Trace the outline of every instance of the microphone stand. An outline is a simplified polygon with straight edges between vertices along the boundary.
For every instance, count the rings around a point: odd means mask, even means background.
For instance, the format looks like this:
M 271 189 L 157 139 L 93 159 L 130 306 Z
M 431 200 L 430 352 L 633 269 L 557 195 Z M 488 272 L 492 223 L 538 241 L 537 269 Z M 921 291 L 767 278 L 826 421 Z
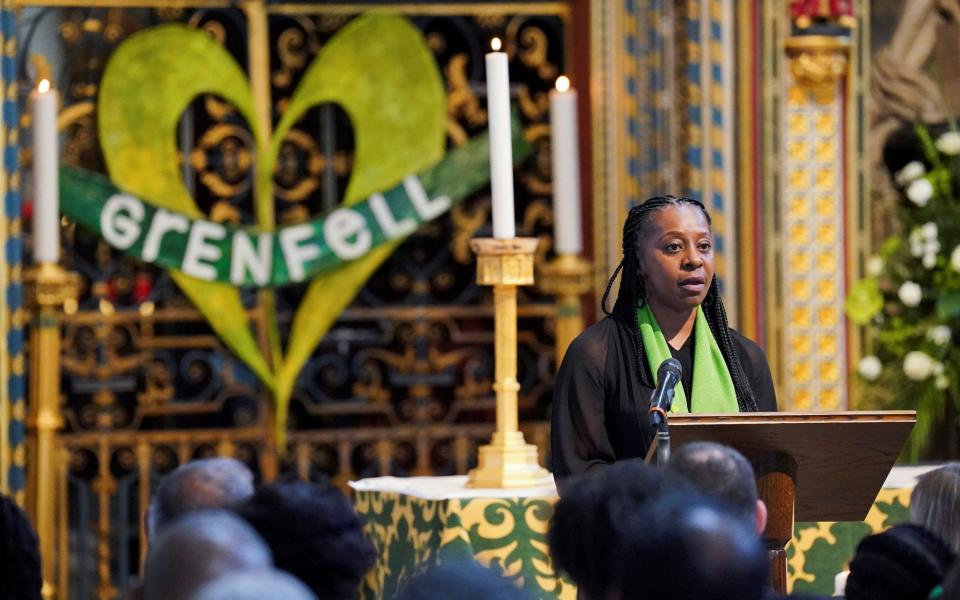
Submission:
M 671 407 L 674 396 L 674 392 L 672 389 L 667 392 L 668 401 L 665 406 L 660 406 L 654 405 L 649 408 L 648 413 L 648 418 L 655 414 L 659 416 L 657 426 L 656 434 L 649 450 L 645 458 L 645 462 L 649 464 L 655 452 L 656 462 L 657 468 L 665 468 L 670 456 L 670 442 L 669 423 L 667 414 Z

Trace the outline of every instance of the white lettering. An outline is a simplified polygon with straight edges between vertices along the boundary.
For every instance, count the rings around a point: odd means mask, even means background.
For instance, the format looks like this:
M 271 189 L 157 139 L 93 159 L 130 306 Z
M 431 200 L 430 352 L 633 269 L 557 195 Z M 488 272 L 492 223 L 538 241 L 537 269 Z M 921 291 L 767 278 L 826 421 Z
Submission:
M 410 197 L 411 202 L 423 221 L 429 221 L 449 210 L 452 203 L 448 196 L 441 196 L 431 200 L 426 193 L 419 178 L 415 176 L 409 176 L 404 179 L 404 189 Z
M 137 198 L 124 194 L 115 194 L 108 199 L 100 216 L 100 225 L 103 236 L 110 245 L 121 250 L 125 250 L 131 247 L 141 235 L 141 229 L 140 224 L 144 217 L 144 206 Z
M 377 193 L 370 196 L 369 201 L 369 205 L 379 226 L 387 238 L 393 239 L 408 235 L 416 229 L 416 223 L 414 219 L 408 217 L 399 222 L 396 221 L 385 199 L 382 194 Z
M 280 246 L 292 281 L 297 282 L 302 281 L 305 276 L 304 264 L 319 257 L 321 253 L 320 247 L 314 242 L 302 243 L 312 239 L 314 235 L 313 227 L 309 224 L 301 224 L 281 229 L 279 236 Z
M 190 232 L 181 270 L 186 274 L 199 279 L 211 281 L 216 280 L 218 270 L 212 265 L 201 261 L 215 262 L 221 258 L 222 253 L 218 246 L 207 242 L 211 240 L 219 240 L 226 237 L 226 230 L 222 225 L 206 221 L 194 221 Z
M 186 233 L 189 229 L 189 222 L 185 216 L 161 209 L 156 214 L 151 223 L 144 242 L 142 254 L 143 261 L 152 262 L 158 258 L 163 237 L 167 232 L 174 231 L 182 233 Z
M 239 229 L 233 237 L 232 243 L 230 279 L 235 285 L 240 286 L 244 284 L 247 271 L 257 286 L 265 286 L 270 280 L 272 261 L 272 235 L 268 233 L 261 233 L 257 236 L 258 240 L 257 248 L 255 248 L 249 234 Z
M 348 208 L 339 208 L 330 213 L 324 222 L 324 239 L 336 256 L 343 260 L 351 260 L 362 256 L 370 249 L 372 241 L 372 235 L 362 215 Z

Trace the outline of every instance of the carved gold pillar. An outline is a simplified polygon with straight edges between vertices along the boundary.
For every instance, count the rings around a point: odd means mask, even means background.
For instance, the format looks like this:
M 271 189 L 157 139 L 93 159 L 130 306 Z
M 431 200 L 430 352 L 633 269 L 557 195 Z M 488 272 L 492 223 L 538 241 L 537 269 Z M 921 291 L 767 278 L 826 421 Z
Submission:
M 849 185 L 846 168 L 848 153 L 855 149 L 847 122 L 847 85 L 850 45 L 848 37 L 813 35 L 800 35 L 787 38 L 785 46 L 788 69 L 783 75 L 781 126 L 782 169 L 780 173 L 780 197 L 781 285 L 784 361 L 782 408 L 800 411 L 845 409 L 847 404 L 846 327 L 843 310 L 845 287 Z
M 477 284 L 493 286 L 495 315 L 495 380 L 493 386 L 496 397 L 496 429 L 489 444 L 479 448 L 478 467 L 469 472 L 469 486 L 481 488 L 509 488 L 533 486 L 549 481 L 551 474 L 539 465 L 537 447 L 526 443 L 518 427 L 518 395 L 520 385 L 516 378 L 517 360 L 517 306 L 516 293 L 518 285 L 528 285 L 534 282 L 534 254 L 538 240 L 534 238 L 486 239 L 471 239 L 471 247 L 478 257 Z
M 62 424 L 59 402 L 60 393 L 60 311 L 65 301 L 76 298 L 77 280 L 56 264 L 42 263 L 26 271 L 25 282 L 28 302 L 35 311 L 34 323 L 31 331 L 29 409 L 28 423 L 32 463 L 28 473 L 29 511 L 35 526 L 39 541 L 43 582 L 42 597 L 47 600 L 57 597 L 55 571 L 56 547 L 55 531 L 58 505 L 55 484 L 58 479 L 56 465 L 57 454 L 56 435 Z

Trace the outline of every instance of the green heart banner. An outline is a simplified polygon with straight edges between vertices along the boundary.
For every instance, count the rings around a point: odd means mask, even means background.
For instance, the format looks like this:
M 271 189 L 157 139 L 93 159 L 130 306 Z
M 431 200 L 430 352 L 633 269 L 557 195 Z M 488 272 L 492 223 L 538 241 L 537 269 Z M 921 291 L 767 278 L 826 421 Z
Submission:
M 323 218 L 270 231 L 216 223 L 164 208 L 125 192 L 100 175 L 74 167 L 61 167 L 60 188 L 62 211 L 69 217 L 100 235 L 112 246 L 144 262 L 179 271 L 195 279 L 228 283 L 237 286 L 275 287 L 312 279 L 319 274 L 335 270 L 346 262 L 358 259 L 382 244 L 409 235 L 421 225 L 447 212 L 453 205 L 489 182 L 489 149 L 487 136 L 483 133 L 450 152 L 436 165 L 418 176 L 410 174 L 401 184 L 370 196 L 366 201 L 333 210 Z M 522 127 L 514 123 L 513 155 L 518 162 L 531 150 L 522 137 Z
M 417 173 L 428 200 L 445 195 L 452 201 L 467 194 L 453 188 L 457 178 L 487 177 L 488 168 L 471 162 L 469 170 L 460 163 L 473 153 L 450 153 L 445 161 L 447 98 L 434 55 L 420 31 L 404 18 L 376 10 L 353 19 L 328 40 L 305 70 L 273 131 L 263 129 L 243 67 L 206 32 L 173 23 L 132 34 L 112 53 L 101 80 L 97 105 L 98 136 L 111 183 L 123 192 L 164 212 L 167 228 L 179 229 L 177 214 L 189 217 L 188 224 L 204 223 L 194 234 L 204 250 L 225 250 L 207 245 L 221 232 L 209 222 L 182 180 L 177 143 L 178 122 L 195 98 L 208 93 L 230 104 L 250 129 L 255 145 L 254 190 L 256 229 L 245 230 L 250 237 L 241 242 L 248 266 L 271 247 L 268 281 L 273 279 L 273 240 L 280 238 L 274 222 L 273 174 L 284 138 L 311 108 L 330 102 L 341 107 L 353 125 L 355 144 L 352 173 L 340 207 L 356 209 L 379 193 L 384 196 Z M 284 447 L 288 406 L 299 374 L 321 340 L 362 287 L 405 238 L 402 234 L 373 245 L 373 229 L 367 252 L 330 270 L 307 271 L 313 262 L 302 259 L 304 280 L 314 273 L 290 323 L 285 345 L 281 341 L 273 287 L 259 287 L 257 314 L 266 339 L 262 345 L 255 340 L 253 323 L 237 286 L 229 278 L 200 279 L 183 271 L 183 262 L 169 268 L 169 274 L 226 346 L 258 376 L 273 393 L 275 404 L 275 435 L 278 447 Z M 201 272 L 219 271 L 213 251 L 200 256 Z M 337 217 L 339 226 L 360 227 L 356 211 Z M 302 228 L 292 235 L 298 249 L 312 236 L 313 228 Z M 171 235 L 168 231 L 156 241 L 158 257 Z M 262 250 L 259 234 L 273 234 Z M 342 238 L 356 246 L 356 238 L 337 231 Z M 285 278 L 292 279 L 288 263 Z

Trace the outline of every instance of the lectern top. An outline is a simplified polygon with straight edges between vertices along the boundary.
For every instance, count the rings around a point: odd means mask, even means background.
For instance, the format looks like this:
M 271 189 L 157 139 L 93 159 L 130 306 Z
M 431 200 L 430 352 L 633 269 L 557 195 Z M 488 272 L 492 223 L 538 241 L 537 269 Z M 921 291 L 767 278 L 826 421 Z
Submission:
M 675 447 L 694 441 L 713 441 L 734 447 L 753 460 L 771 452 L 780 452 L 793 458 L 797 465 L 795 518 L 800 521 L 839 521 L 864 519 L 901 450 L 916 420 L 915 411 L 875 411 L 871 412 L 687 414 L 670 415 L 671 444 Z

